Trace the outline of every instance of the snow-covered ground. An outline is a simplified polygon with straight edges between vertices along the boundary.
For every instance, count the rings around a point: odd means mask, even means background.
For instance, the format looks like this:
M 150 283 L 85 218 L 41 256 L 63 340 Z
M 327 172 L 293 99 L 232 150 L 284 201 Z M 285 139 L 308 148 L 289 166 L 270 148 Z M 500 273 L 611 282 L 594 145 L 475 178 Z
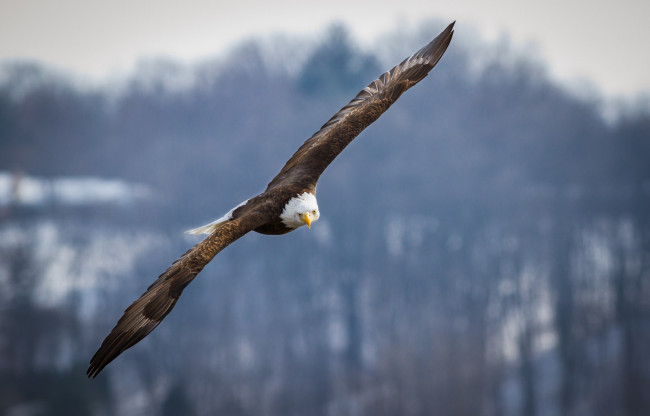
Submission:
M 11 203 L 21 205 L 38 205 L 46 203 L 54 203 L 66 205 L 83 205 L 109 203 L 127 204 L 137 200 L 147 199 L 152 195 L 151 190 L 143 184 L 131 183 L 122 180 L 91 177 L 72 177 L 44 178 L 31 176 L 20 173 L 0 172 L 0 205 Z
M 0 287 L 7 287 L 11 271 L 12 256 L 19 252 L 24 257 L 30 272 L 38 276 L 34 283 L 33 295 L 40 304 L 54 306 L 63 304 L 71 293 L 83 294 L 80 308 L 86 312 L 93 309 L 98 290 L 109 290 L 119 276 L 134 274 L 133 267 L 139 257 L 153 247 L 158 247 L 164 236 L 147 228 L 136 229 L 108 224 L 89 223 L 83 218 L 62 224 L 45 215 L 32 218 L 29 222 L 17 222 L 6 216 L 0 226 Z M 4 206 L 38 207 L 42 205 L 56 205 L 70 207 L 110 204 L 125 205 L 136 204 L 152 197 L 153 193 L 147 186 L 122 180 L 91 177 L 60 177 L 50 178 L 30 176 L 20 173 L 0 171 L 0 209 Z M 0 299 L 11 294 L 7 292 L 0 295 Z
M 85 295 L 80 298 L 86 301 L 94 300 L 98 289 L 114 289 L 121 277 L 134 274 L 134 265 L 140 257 L 167 242 L 165 236 L 150 230 L 119 230 L 106 227 L 97 230 L 91 225 L 73 227 L 63 226 L 45 218 L 28 225 L 6 224 L 0 227 L 0 251 L 4 253 L 16 253 L 20 251 L 29 263 L 27 272 L 37 273 L 38 277 L 33 283 L 37 285 L 33 290 L 36 299 L 41 305 L 52 306 L 61 305 L 71 293 L 76 292 Z M 10 271 L 9 260 L 0 254 L 0 287 L 7 283 Z M 82 304 L 81 308 L 87 312 L 95 306 Z M 4 293 L 1 297 L 12 293 Z

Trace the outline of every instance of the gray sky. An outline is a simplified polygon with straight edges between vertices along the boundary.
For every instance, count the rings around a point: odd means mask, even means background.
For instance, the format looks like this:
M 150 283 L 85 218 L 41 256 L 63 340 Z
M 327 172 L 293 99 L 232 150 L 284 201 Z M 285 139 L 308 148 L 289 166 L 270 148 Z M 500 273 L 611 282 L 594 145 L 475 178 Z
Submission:
M 240 1 L 174 0 L 141 1 L 137 0 L 0 0 L 0 58 L 34 58 L 97 78 L 129 70 L 139 56 L 162 54 L 190 60 L 217 53 L 246 37 L 274 32 L 315 36 L 332 20 L 344 21 L 360 41 L 369 43 L 377 35 L 395 29 L 398 23 L 416 24 L 424 18 L 439 18 L 450 21 L 457 20 L 456 31 L 473 26 L 489 40 L 505 32 L 510 34 L 515 44 L 521 47 L 535 42 L 539 53 L 548 61 L 551 72 L 563 81 L 586 77 L 608 95 L 633 94 L 643 90 L 650 91 L 650 0 L 599 1 L 595 0 L 548 0 L 531 2 L 511 0 L 484 1 L 478 0 L 443 1 L 433 0 L 333 0 L 313 2 L 304 0 Z

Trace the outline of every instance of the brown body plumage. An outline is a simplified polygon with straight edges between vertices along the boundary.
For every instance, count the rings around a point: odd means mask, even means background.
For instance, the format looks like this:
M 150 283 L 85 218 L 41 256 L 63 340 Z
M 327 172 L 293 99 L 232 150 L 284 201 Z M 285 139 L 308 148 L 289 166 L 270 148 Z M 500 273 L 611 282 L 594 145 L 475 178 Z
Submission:
M 184 289 L 209 262 L 223 249 L 250 231 L 266 234 L 283 234 L 294 230 L 280 216 L 293 198 L 306 193 L 315 195 L 317 181 L 327 167 L 355 137 L 383 113 L 408 89 L 424 78 L 440 59 L 452 40 L 454 22 L 430 43 L 367 86 L 349 103 L 338 112 L 298 149 L 264 191 L 233 211 L 230 217 L 205 239 L 186 252 L 153 283 L 140 298 L 131 304 L 92 358 L 86 375 L 93 378 L 109 363 L 124 351 L 137 343 L 152 331 L 173 308 Z

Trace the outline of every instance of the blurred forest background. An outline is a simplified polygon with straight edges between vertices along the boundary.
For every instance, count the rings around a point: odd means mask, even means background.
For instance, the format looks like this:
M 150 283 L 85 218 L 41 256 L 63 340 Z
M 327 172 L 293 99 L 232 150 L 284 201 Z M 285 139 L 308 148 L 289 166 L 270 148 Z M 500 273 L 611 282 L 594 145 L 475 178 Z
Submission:
M 523 415 L 650 415 L 650 110 L 633 105 L 606 119 L 598 95 L 577 95 L 554 82 L 538 59 L 503 42 L 489 45 L 455 40 L 435 70 L 362 134 L 327 170 L 319 183 L 320 222 L 282 238 L 250 234 L 220 254 L 187 289 L 174 311 L 149 337 L 115 361 L 94 381 L 85 379 L 86 364 L 124 309 L 175 259 L 199 239 L 181 232 L 207 222 L 263 189 L 297 147 L 370 81 L 430 40 L 444 25 L 435 23 L 387 36 L 379 50 L 361 50 L 342 25 L 333 25 L 316 44 L 289 38 L 247 40 L 222 57 L 186 65 L 167 59 L 145 59 L 128 79 L 91 87 L 78 84 L 72 76 L 34 62 L 5 62 L 0 68 L 0 413 L 7 415 Z

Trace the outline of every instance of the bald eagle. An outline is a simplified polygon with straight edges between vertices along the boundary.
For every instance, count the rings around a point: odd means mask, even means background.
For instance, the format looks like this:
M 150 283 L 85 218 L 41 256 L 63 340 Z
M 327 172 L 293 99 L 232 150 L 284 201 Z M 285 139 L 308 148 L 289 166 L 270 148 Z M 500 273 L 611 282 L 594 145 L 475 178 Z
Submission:
M 208 234 L 206 238 L 189 250 L 178 259 L 150 285 L 143 295 L 129 306 L 92 358 L 86 375 L 95 378 L 104 367 L 126 350 L 137 343 L 154 330 L 173 308 L 185 288 L 220 251 L 250 231 L 274 235 L 284 234 L 306 225 L 310 228 L 312 223 L 319 219 L 320 213 L 315 195 L 318 179 L 327 167 L 352 140 L 383 113 L 408 89 L 427 76 L 445 52 L 452 38 L 454 22 L 428 44 L 371 83 L 328 121 L 300 147 L 268 185 L 264 192 L 238 205 L 216 221 L 188 232 L 194 234 Z

